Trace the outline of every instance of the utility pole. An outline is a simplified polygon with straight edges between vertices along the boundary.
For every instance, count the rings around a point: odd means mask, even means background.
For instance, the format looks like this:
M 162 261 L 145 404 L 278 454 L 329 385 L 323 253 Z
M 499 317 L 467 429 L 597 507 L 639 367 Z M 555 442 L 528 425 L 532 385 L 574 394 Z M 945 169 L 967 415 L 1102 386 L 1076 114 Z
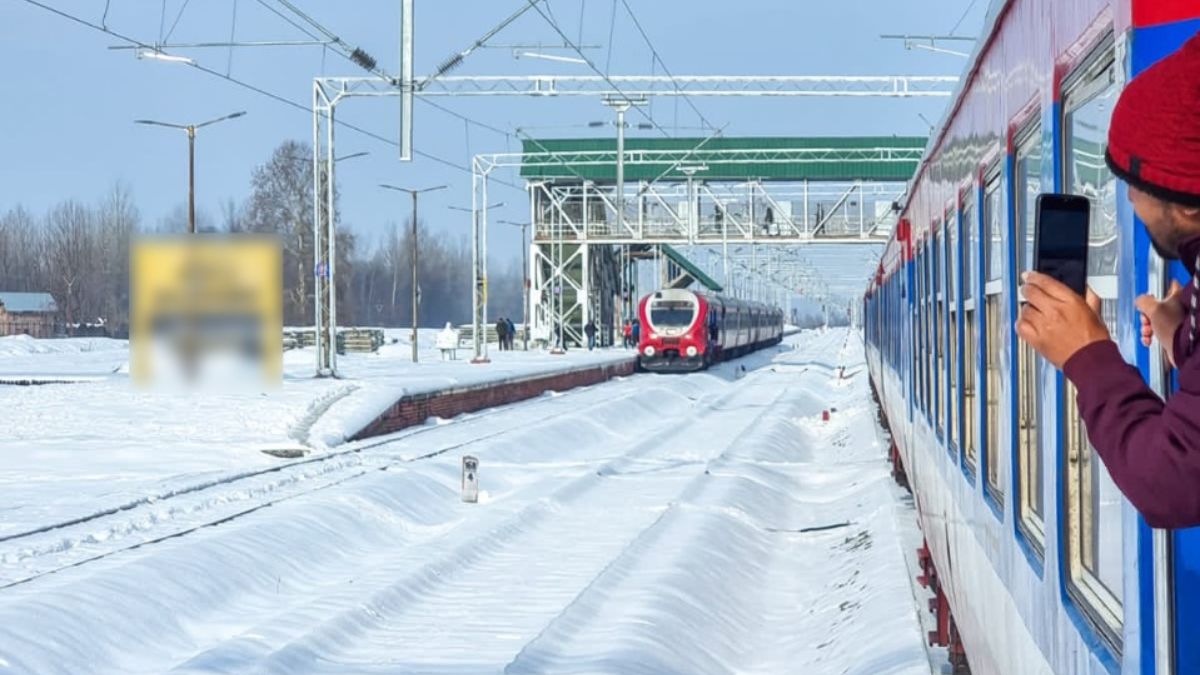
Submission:
M 412 363 L 418 363 L 418 328 L 419 306 L 419 284 L 418 277 L 419 257 L 418 234 L 418 212 L 417 207 L 418 195 L 422 193 L 446 189 L 446 185 L 420 189 L 410 189 L 387 184 L 380 184 L 379 187 L 409 194 L 412 199 L 411 243 L 411 278 L 412 284 L 411 301 L 412 305 L 411 324 Z
M 188 234 L 195 234 L 195 207 L 194 154 L 196 130 L 203 127 L 212 125 L 222 121 L 237 118 L 245 115 L 246 111 L 240 111 L 197 124 L 183 125 L 143 119 L 135 120 L 135 124 L 151 125 L 183 130 L 187 133 L 189 145 L 188 211 Z
M 639 106 L 646 105 L 648 101 L 644 98 L 631 99 L 627 98 L 606 98 L 603 103 L 616 111 L 617 142 L 616 157 L 616 191 L 614 204 L 617 212 L 617 221 L 620 228 L 624 228 L 625 218 L 624 181 L 625 133 L 626 126 L 625 117 L 626 112 L 633 106 Z
M 529 331 L 529 291 L 530 287 L 528 275 L 528 263 L 527 258 L 529 246 L 526 242 L 526 233 L 530 223 L 520 223 L 504 220 L 499 221 L 499 222 L 521 228 L 522 262 L 523 275 L 522 278 L 522 320 L 524 328 L 524 350 L 528 352 Z
M 505 202 L 486 204 L 486 193 L 483 208 L 479 209 L 479 201 L 476 192 L 477 185 L 473 184 L 472 204 L 471 208 L 455 206 L 447 207 L 453 210 L 471 213 L 472 247 L 472 300 L 473 356 L 472 363 L 481 364 L 490 362 L 487 356 L 486 324 L 486 241 L 486 232 L 480 232 L 486 229 L 486 221 L 481 229 L 480 215 L 488 210 L 503 207 Z

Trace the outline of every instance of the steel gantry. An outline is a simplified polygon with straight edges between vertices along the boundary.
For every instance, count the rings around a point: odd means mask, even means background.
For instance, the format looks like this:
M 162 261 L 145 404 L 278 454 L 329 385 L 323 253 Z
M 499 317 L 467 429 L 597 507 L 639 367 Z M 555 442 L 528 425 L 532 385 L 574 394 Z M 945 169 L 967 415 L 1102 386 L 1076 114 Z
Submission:
M 596 96 L 610 98 L 642 98 L 654 96 L 815 97 L 950 97 L 958 81 L 956 76 L 652 76 L 547 75 L 501 76 L 444 76 L 416 85 L 415 94 L 419 96 L 500 96 L 523 95 L 546 96 Z M 358 86 L 360 80 L 369 88 L 371 78 L 346 78 L 349 86 Z
M 525 152 L 478 155 L 473 160 L 475 204 L 485 204 L 488 179 L 497 170 L 519 168 L 529 194 L 533 237 L 530 243 L 531 331 L 535 340 L 551 344 L 584 344 L 584 325 L 593 321 L 603 342 L 614 338 L 623 320 L 633 316 L 634 301 L 650 287 L 700 285 L 744 297 L 775 301 L 802 288 L 823 292 L 824 285 L 810 274 L 808 263 L 793 252 L 808 244 L 879 244 L 887 240 L 896 217 L 894 206 L 919 160 L 925 138 L 804 139 L 721 139 L 705 146 L 696 139 L 639 139 L 617 154 L 616 147 L 595 149 L 613 139 L 525 140 Z M 709 265 L 702 266 L 681 253 L 680 247 L 708 249 Z M 644 261 L 654 267 L 653 281 L 644 280 L 637 270 Z M 486 271 L 477 272 L 475 286 L 486 288 Z M 477 219 L 487 227 L 485 208 Z

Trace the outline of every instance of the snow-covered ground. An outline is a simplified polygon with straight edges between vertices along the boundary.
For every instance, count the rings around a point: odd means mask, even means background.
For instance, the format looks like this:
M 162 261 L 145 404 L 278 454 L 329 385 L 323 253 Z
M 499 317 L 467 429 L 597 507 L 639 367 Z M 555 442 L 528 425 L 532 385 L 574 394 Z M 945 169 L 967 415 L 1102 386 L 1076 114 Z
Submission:
M 399 340 L 374 354 L 349 354 L 339 357 L 340 380 L 312 378 L 315 356 L 312 349 L 285 351 L 283 385 L 271 391 L 225 394 L 143 391 L 133 388 L 127 373 L 128 350 L 126 341 L 93 338 L 37 340 L 25 336 L 0 338 L 0 381 L 34 377 L 74 383 L 0 387 L 0 538 L 51 522 L 67 520 L 230 474 L 275 466 L 280 462 L 260 450 L 303 449 L 320 454 L 338 446 L 404 394 L 502 379 L 630 358 L 632 352 L 572 350 L 565 355 L 491 349 L 492 364 L 471 365 L 468 352 L 460 351 L 458 361 L 442 361 L 433 341 L 434 330 L 422 330 L 420 363 L 412 364 L 408 330 L 387 331 Z
M 24 672 L 723 673 L 930 673 L 930 667 L 903 556 L 912 510 L 897 500 L 871 406 L 858 338 L 832 331 L 797 335 L 780 346 L 701 374 L 636 376 L 401 432 L 391 438 L 354 444 L 263 474 L 170 495 L 58 530 L 0 542 L 0 671 Z M 459 499 L 460 459 L 466 453 L 480 458 L 481 503 L 468 505 Z M 81 473 L 108 460 L 78 456 Z M 840 381 L 838 365 L 855 375 Z

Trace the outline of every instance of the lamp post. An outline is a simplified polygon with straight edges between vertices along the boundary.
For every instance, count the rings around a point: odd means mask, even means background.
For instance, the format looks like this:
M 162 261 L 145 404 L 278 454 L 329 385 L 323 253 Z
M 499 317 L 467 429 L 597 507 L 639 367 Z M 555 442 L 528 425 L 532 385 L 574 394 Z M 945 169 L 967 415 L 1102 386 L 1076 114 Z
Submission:
M 480 242 L 481 238 L 486 238 L 486 233 L 481 233 L 479 225 L 479 215 L 482 210 L 476 207 L 473 194 L 473 206 L 469 208 L 456 206 L 447 207 L 453 210 L 472 213 L 472 331 L 473 353 L 472 363 L 477 364 L 488 363 L 486 333 L 487 303 L 486 270 L 487 266 L 486 253 L 486 242 Z M 505 206 L 504 201 L 483 206 L 482 211 Z
M 196 130 L 223 121 L 240 117 L 246 115 L 244 110 L 196 124 L 184 125 L 144 119 L 135 120 L 136 124 L 159 126 L 186 131 L 189 142 L 189 193 L 188 230 L 189 234 L 195 234 L 194 166 L 194 151 Z
M 412 268 L 412 329 L 411 333 L 412 353 L 412 362 L 418 363 L 418 307 L 419 303 L 418 284 L 418 265 L 419 259 L 417 215 L 417 196 L 422 193 L 446 189 L 446 185 L 420 189 L 410 189 L 387 184 L 379 184 L 381 188 L 397 191 L 404 192 L 410 195 L 412 199 L 412 242 L 411 246 Z
M 647 105 L 648 101 L 644 98 L 629 99 L 613 98 L 605 98 L 603 103 L 617 112 L 615 122 L 589 122 L 588 127 L 596 128 L 611 124 L 617 128 L 617 134 L 615 190 L 615 198 L 614 202 L 619 230 L 624 232 L 625 226 L 624 167 L 625 157 L 625 132 L 629 125 L 625 120 L 625 114 L 631 107 Z M 632 301 L 626 301 L 626 286 L 632 286 L 628 261 L 629 247 L 627 245 L 622 247 L 626 253 L 626 262 L 622 267 L 622 315 L 630 314 Z M 653 124 L 643 122 L 636 125 L 638 129 L 654 129 Z
M 603 103 L 617 112 L 617 118 L 615 124 L 617 129 L 616 170 L 616 197 L 615 204 L 617 208 L 617 222 L 620 227 L 624 229 L 625 215 L 624 210 L 625 206 L 624 195 L 624 166 L 625 130 L 627 126 L 625 119 L 625 114 L 632 106 L 643 106 L 649 102 L 643 98 L 630 99 L 626 98 L 606 98 Z
M 526 241 L 526 236 L 529 223 L 520 223 L 504 220 L 499 221 L 499 222 L 521 228 L 522 262 L 523 277 L 522 282 L 522 322 L 524 327 L 523 348 L 528 352 L 529 334 L 530 330 L 529 323 L 529 285 L 527 258 L 529 246 Z

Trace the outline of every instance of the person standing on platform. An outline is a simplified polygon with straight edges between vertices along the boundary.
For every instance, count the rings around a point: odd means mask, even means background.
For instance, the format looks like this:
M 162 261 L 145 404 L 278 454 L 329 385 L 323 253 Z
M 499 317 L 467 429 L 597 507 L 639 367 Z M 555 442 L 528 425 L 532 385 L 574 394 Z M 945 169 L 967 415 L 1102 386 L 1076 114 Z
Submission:
M 623 344 L 625 348 L 630 348 L 633 344 L 632 335 L 633 333 L 632 320 L 626 319 L 623 326 Z
M 514 322 L 510 318 L 506 319 L 507 327 L 508 349 L 511 351 L 515 349 L 515 344 L 516 330 Z
M 1155 64 L 1130 82 L 1113 108 L 1105 160 L 1113 173 L 1128 185 L 1129 202 L 1144 225 L 1155 250 L 1165 259 L 1181 261 L 1193 278 L 1184 289 L 1175 288 L 1162 300 L 1144 294 L 1134 302 L 1141 317 L 1141 342 L 1146 347 L 1157 337 L 1168 362 L 1177 368 L 1178 389 L 1166 402 L 1144 382 L 1138 369 L 1126 363 L 1100 315 L 1100 298 L 1089 290 L 1087 300 L 1054 278 L 1033 271 L 1024 275 L 1024 291 L 1027 302 L 1016 325 L 1018 335 L 1065 374 L 1077 389 L 1077 403 L 1090 440 L 1117 486 L 1152 528 L 1184 528 L 1200 525 L 1200 308 L 1200 87 L 1200 38 L 1197 34 L 1178 51 Z
M 497 319 L 495 326 L 500 351 L 506 350 L 508 342 L 507 339 L 507 332 L 508 328 L 505 319 L 502 317 Z
M 636 349 L 640 341 L 640 322 L 638 319 L 634 319 L 632 323 L 631 336 L 632 346 Z
M 587 338 L 588 350 L 591 351 L 595 349 L 595 337 L 597 328 L 593 320 L 589 320 L 587 324 L 584 327 L 584 332 Z

